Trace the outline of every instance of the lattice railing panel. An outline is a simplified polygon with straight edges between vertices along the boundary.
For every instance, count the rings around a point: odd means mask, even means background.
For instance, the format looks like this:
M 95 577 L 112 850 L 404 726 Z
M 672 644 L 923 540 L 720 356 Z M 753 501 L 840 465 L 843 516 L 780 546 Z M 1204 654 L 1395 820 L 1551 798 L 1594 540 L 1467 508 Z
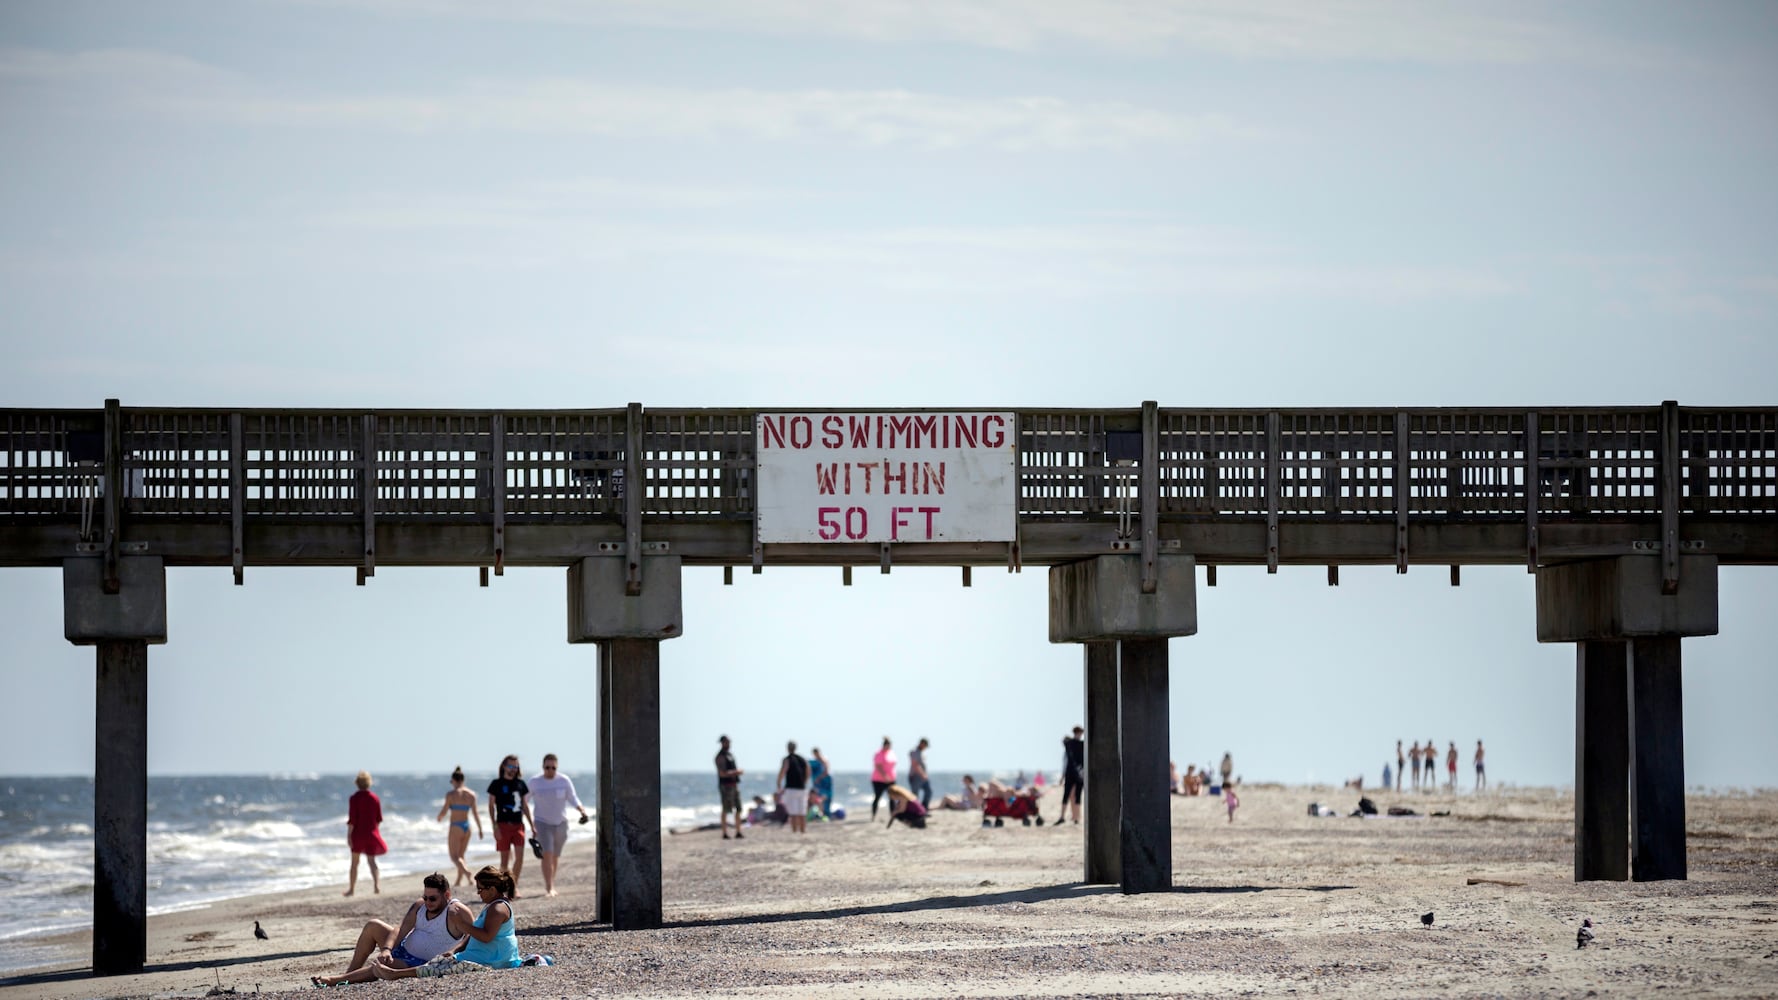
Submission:
M 1162 410 L 1159 415 L 1158 511 L 1163 514 L 1265 514 L 1267 507 L 1265 492 L 1266 484 L 1267 419 L 1265 412 L 1211 412 Z
M 232 508 L 230 477 L 232 446 L 228 413 L 209 411 L 131 409 L 123 413 L 124 441 L 125 509 L 146 516 L 228 516 Z
M 244 415 L 244 508 L 248 515 L 263 514 L 325 516 L 362 515 L 360 503 L 365 418 L 360 414 L 336 413 L 277 413 L 251 412 Z
M 1500 411 L 1407 410 L 1409 434 L 1408 463 L 1409 514 L 1525 515 L 1526 442 L 1524 414 Z
M 1550 515 L 1591 513 L 1660 514 L 1660 414 L 1658 409 L 1628 410 L 1569 410 L 1540 414 L 1539 455 L 1540 508 Z
M 504 417 L 506 516 L 569 515 L 622 518 L 625 488 L 626 410 L 508 414 Z
M 1281 514 L 1370 514 L 1394 512 L 1395 414 L 1383 412 L 1311 412 L 1281 412 L 1280 419 L 1278 488 Z
M 1020 414 L 1019 485 L 1018 511 L 1022 515 L 1077 515 L 1117 510 L 1120 490 L 1126 503 L 1134 504 L 1136 469 L 1108 465 L 1105 415 L 1100 413 L 1061 412 L 1025 412 Z
M 97 495 L 97 478 L 102 475 L 103 438 L 101 414 L 38 410 L 0 410 L 0 517 L 80 516 L 83 495 Z M 84 447 L 89 460 L 80 461 L 77 453 Z
M 755 429 L 752 414 L 742 412 L 657 410 L 644 413 L 645 514 L 675 517 L 728 517 L 749 515 L 754 508 L 751 484 Z
M 494 469 L 492 418 L 485 414 L 416 413 L 379 414 L 376 419 L 376 515 L 390 515 L 478 517 L 491 514 Z
M 1691 513 L 1778 514 L 1778 410 L 1694 410 L 1680 409 L 1681 429 L 1680 460 L 1683 471 L 1683 508 Z

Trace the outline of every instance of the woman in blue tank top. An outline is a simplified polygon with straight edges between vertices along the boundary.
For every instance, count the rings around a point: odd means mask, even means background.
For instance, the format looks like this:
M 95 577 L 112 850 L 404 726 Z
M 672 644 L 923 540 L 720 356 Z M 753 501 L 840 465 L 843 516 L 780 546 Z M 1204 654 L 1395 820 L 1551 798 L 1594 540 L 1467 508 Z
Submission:
M 458 956 L 459 960 L 497 969 L 518 967 L 521 961 L 516 940 L 516 925 L 510 899 L 514 884 L 511 874 L 490 865 L 482 868 L 475 875 L 476 890 L 486 906 L 468 931 L 468 940 Z

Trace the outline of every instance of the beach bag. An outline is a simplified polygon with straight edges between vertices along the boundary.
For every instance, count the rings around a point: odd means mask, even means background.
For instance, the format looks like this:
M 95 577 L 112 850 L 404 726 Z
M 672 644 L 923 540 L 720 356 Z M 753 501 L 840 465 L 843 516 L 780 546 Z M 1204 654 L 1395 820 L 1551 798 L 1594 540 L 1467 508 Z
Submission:
M 1359 801 L 1359 811 L 1365 815 L 1377 815 L 1379 811 L 1373 801 L 1367 797 L 1362 797 Z

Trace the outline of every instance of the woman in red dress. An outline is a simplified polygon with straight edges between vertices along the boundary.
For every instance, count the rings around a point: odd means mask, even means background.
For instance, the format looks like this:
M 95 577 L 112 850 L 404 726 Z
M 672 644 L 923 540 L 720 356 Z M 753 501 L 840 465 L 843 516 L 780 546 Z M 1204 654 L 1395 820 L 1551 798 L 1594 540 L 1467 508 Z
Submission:
M 343 895 L 350 897 L 354 894 L 358 873 L 360 854 L 367 858 L 374 892 L 380 894 L 380 884 L 377 857 L 387 852 L 387 846 L 378 829 L 382 816 L 379 798 L 370 790 L 372 779 L 368 771 L 360 771 L 356 777 L 357 792 L 350 797 L 348 805 L 348 844 L 352 855 L 348 888 Z

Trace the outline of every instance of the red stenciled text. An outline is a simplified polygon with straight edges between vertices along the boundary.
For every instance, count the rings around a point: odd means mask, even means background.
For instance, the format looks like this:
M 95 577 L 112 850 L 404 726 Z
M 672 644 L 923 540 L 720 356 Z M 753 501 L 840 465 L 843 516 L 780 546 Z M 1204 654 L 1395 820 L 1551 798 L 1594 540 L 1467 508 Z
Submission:
M 862 540 L 868 537 L 870 530 L 869 511 L 863 506 L 840 507 L 824 506 L 818 508 L 817 519 L 820 537 L 824 540 L 838 540 L 842 535 L 849 540 Z M 940 507 L 891 506 L 888 513 L 891 541 L 931 541 L 936 537 L 934 519 L 942 512 Z

